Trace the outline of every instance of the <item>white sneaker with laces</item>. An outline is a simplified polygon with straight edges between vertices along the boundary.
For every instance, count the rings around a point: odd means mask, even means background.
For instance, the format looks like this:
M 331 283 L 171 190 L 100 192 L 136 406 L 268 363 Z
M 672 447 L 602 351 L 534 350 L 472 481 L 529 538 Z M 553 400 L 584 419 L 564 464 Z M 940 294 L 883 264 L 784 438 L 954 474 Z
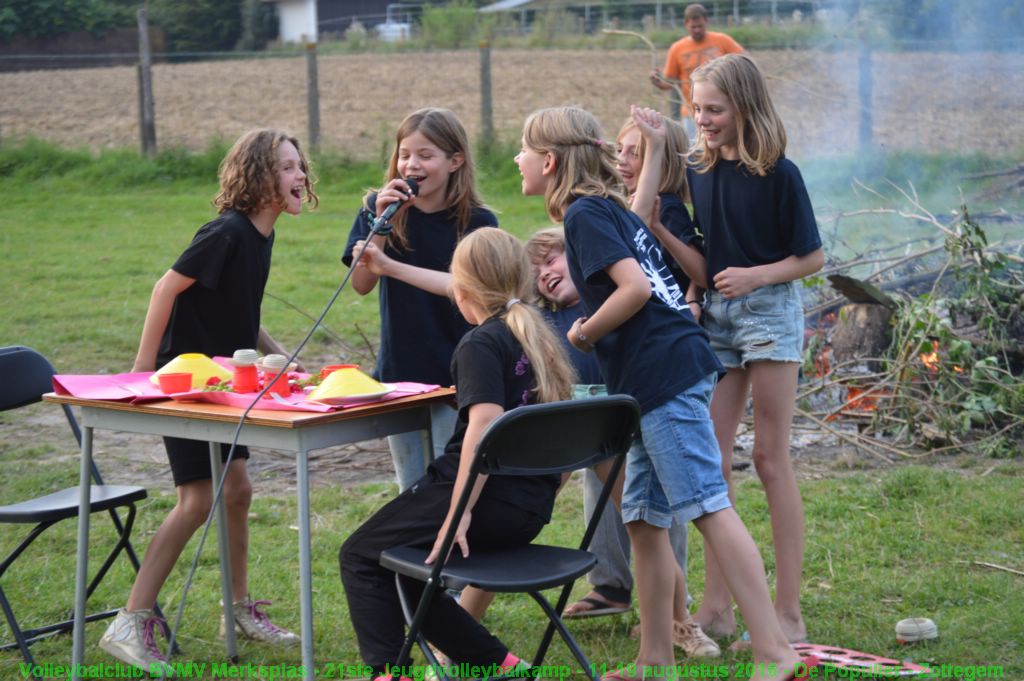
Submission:
M 165 622 L 154 615 L 152 610 L 147 609 L 129 612 L 121 608 L 99 642 L 100 648 L 121 661 L 141 668 L 148 673 L 159 675 L 162 666 L 166 678 L 171 678 L 176 676 L 156 643 L 155 630 L 159 627 L 165 637 L 169 637 Z
M 233 608 L 236 634 L 242 638 L 285 646 L 297 645 L 300 641 L 300 637 L 296 634 L 273 624 L 260 606 L 270 605 L 272 601 L 264 600 L 253 601 L 248 597 L 242 601 L 233 603 Z M 224 614 L 221 614 L 220 637 L 224 636 L 226 631 Z
M 705 634 L 699 625 L 691 618 L 684 622 L 674 621 L 673 625 L 672 640 L 674 645 L 682 650 L 689 658 L 709 658 L 718 657 L 722 654 L 720 648 L 716 642 Z

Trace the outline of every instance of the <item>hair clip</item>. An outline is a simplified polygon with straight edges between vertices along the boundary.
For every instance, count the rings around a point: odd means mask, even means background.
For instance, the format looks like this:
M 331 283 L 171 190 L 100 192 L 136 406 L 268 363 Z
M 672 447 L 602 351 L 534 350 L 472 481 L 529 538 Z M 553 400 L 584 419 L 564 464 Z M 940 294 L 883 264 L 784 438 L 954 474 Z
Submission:
M 512 298 L 506 302 L 505 306 L 506 310 L 510 310 L 513 305 L 521 302 L 522 301 L 518 298 Z
M 602 148 L 605 143 L 605 141 L 601 139 L 596 139 L 593 143 L 595 147 Z

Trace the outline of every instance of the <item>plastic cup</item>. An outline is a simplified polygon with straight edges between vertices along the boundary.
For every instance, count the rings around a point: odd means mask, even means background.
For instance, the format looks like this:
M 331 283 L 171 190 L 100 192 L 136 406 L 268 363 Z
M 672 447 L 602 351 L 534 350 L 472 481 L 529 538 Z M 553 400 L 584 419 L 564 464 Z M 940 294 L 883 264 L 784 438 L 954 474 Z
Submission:
M 266 379 L 270 386 L 267 391 L 269 393 L 275 393 L 282 397 L 288 397 L 291 393 L 291 389 L 288 382 L 287 372 L 281 372 L 279 373 L 266 373 Z
M 359 369 L 359 364 L 334 364 L 332 365 L 328 365 L 323 367 L 320 372 L 320 377 L 322 381 L 324 379 L 335 371 L 343 369 Z
M 165 373 L 158 375 L 159 385 L 163 393 L 168 394 L 187 392 L 191 390 L 192 386 L 192 373 Z

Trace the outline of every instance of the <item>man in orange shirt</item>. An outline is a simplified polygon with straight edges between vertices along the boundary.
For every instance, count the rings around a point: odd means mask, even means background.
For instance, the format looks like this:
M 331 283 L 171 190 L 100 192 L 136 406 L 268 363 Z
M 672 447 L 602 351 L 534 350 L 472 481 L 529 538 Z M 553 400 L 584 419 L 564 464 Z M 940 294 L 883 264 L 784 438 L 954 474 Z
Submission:
M 683 98 L 681 113 L 688 132 L 692 136 L 695 131 L 691 116 L 691 73 L 698 67 L 716 58 L 726 54 L 743 52 L 743 48 L 727 34 L 707 31 L 707 10 L 700 4 L 690 4 L 684 10 L 684 24 L 690 34 L 671 45 L 668 52 L 663 74 L 656 70 L 651 74 L 651 80 L 654 85 L 663 90 L 671 90 L 675 81 L 679 82 Z

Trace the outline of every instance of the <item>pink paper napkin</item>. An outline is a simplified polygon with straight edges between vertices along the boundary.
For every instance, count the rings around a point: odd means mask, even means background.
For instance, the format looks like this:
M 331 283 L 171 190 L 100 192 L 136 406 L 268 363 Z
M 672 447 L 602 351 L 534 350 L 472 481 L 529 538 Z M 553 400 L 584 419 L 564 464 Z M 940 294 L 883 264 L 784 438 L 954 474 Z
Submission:
M 168 398 L 158 387 L 149 380 L 154 372 L 138 372 L 107 375 L 54 375 L 52 381 L 54 391 L 58 394 L 90 399 L 130 402 L 134 403 Z

